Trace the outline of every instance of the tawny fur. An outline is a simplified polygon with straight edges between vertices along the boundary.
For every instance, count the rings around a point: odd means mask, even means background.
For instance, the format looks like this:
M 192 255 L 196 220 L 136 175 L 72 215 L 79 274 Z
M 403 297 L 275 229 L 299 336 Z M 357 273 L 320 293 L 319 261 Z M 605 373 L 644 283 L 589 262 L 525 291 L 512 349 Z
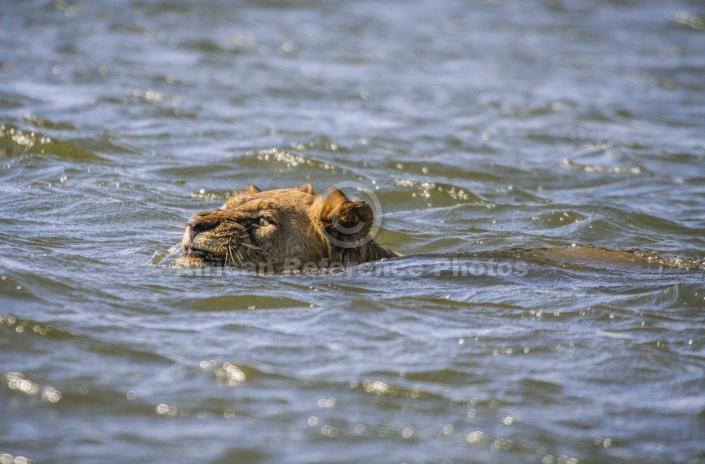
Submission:
M 196 214 L 190 220 L 183 237 L 184 260 L 187 265 L 205 265 L 209 263 L 238 266 L 258 271 L 280 272 L 284 270 L 310 270 L 335 266 L 344 266 L 400 256 L 395 252 L 376 243 L 369 235 L 374 221 L 374 213 L 367 202 L 347 198 L 340 190 L 332 188 L 324 195 L 318 195 L 309 183 L 296 188 L 261 191 L 251 184 L 242 192 L 237 192 L 219 209 Z

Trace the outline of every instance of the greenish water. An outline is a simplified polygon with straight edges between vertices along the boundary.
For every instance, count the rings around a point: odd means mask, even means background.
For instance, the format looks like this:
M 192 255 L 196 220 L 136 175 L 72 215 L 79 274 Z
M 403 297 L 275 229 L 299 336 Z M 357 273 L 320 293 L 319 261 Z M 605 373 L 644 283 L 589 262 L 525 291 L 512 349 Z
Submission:
M 705 8 L 698 1 L 391 1 L 129 1 L 72 3 L 65 0 L 8 2 L 0 18 L 0 462 L 31 462 L 389 463 L 705 463 L 705 273 L 687 268 L 705 255 Z M 249 181 L 265 189 L 312 183 L 321 191 L 331 184 L 354 181 L 372 189 L 383 207 L 379 241 L 405 255 L 402 259 L 357 267 L 341 274 L 253 275 L 226 268 L 201 273 L 174 266 L 185 221 L 196 212 L 215 208 Z M 674 266 L 567 261 L 511 251 L 515 248 L 569 247 L 573 244 L 652 251 Z

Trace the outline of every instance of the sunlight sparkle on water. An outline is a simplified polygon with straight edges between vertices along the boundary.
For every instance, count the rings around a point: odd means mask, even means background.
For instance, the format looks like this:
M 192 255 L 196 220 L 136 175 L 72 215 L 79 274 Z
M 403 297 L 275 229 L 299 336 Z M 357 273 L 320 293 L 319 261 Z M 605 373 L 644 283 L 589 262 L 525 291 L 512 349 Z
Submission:
M 42 400 L 52 403 L 56 403 L 63 397 L 61 392 L 52 387 L 40 387 L 40 385 L 29 380 L 21 373 L 13 372 L 9 372 L 6 376 L 8 387 L 13 390 L 21 391 L 29 396 L 35 396 L 40 393 Z
M 0 456 L 0 464 L 33 464 L 34 462 L 22 456 L 14 456 L 8 453 L 2 453 Z

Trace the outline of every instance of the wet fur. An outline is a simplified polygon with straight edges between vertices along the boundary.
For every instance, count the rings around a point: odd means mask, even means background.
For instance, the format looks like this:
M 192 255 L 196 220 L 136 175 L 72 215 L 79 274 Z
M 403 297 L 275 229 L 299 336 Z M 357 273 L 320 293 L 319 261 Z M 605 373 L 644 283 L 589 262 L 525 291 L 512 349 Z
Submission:
M 182 263 L 188 265 L 207 265 L 211 263 L 244 267 L 251 270 L 277 272 L 297 269 L 302 270 L 335 266 L 343 266 L 399 256 L 399 254 L 376 243 L 369 235 L 374 219 L 372 208 L 366 202 L 347 198 L 340 190 L 332 188 L 324 195 L 318 195 L 310 184 L 305 184 L 297 188 L 262 191 L 251 185 L 244 192 L 236 192 L 221 208 L 196 214 L 189 221 L 182 240 L 184 255 Z

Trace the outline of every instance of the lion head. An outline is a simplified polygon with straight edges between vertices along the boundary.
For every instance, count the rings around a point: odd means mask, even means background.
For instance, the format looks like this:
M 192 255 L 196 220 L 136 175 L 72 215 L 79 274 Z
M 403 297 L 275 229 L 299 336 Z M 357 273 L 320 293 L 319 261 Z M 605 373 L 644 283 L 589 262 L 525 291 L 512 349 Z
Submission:
M 394 252 L 377 244 L 372 238 L 374 212 L 367 202 L 349 198 L 337 188 L 331 187 L 325 195 L 318 195 L 309 183 L 296 188 L 263 191 L 250 184 L 244 192 L 237 192 L 219 209 L 198 213 L 191 217 L 185 230 L 182 242 L 184 254 L 182 261 L 187 265 L 230 265 L 257 271 L 279 272 L 289 270 L 310 270 L 337 265 L 346 265 L 399 256 Z

